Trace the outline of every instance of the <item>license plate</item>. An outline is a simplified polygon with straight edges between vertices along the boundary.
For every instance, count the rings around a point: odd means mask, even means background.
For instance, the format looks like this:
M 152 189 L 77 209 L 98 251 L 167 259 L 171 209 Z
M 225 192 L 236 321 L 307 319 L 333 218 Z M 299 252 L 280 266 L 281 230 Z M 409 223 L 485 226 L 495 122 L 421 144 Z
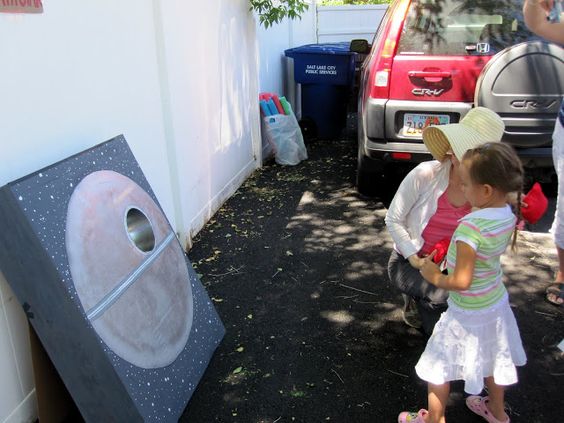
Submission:
M 449 115 L 423 114 L 418 114 L 406 113 L 404 116 L 404 124 L 402 130 L 402 135 L 408 137 L 412 137 L 421 138 L 422 133 L 423 129 L 428 126 L 435 125 L 440 125 L 449 124 L 450 119 Z

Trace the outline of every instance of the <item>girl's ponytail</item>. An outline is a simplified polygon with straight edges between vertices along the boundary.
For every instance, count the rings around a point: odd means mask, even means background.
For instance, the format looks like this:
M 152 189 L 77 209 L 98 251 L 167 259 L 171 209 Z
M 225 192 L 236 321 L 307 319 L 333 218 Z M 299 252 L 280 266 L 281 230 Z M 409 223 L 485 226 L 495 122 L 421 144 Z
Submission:
M 515 206 L 515 211 L 514 209 L 517 219 L 517 223 L 515 226 L 512 238 L 511 249 L 514 253 L 516 250 L 516 245 L 518 236 L 519 228 L 519 224 L 523 219 L 521 209 L 522 193 L 520 189 L 517 193 L 517 200 Z

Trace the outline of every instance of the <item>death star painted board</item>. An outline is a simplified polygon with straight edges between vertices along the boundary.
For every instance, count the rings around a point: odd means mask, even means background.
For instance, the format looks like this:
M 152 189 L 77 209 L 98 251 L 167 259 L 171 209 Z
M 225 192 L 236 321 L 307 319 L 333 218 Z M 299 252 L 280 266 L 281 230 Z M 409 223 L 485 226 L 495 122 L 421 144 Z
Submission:
M 85 419 L 92 422 L 175 421 L 180 417 L 224 334 L 224 328 L 200 281 L 195 273 L 123 136 L 119 136 L 106 142 L 0 188 L 0 267 L 19 300 L 51 359 Z

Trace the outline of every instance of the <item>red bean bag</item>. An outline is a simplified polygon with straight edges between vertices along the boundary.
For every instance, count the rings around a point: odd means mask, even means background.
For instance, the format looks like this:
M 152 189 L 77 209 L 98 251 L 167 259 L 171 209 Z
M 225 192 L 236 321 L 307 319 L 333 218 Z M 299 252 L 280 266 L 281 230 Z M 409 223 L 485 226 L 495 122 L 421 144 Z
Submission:
M 433 261 L 437 264 L 441 263 L 446 255 L 451 241 L 449 238 L 445 238 L 435 244 L 433 248 L 433 250 L 437 251 L 434 257 L 433 256 Z
M 535 182 L 532 188 L 526 195 L 522 197 L 522 202 L 526 203 L 528 207 L 521 207 L 521 213 L 523 217 L 528 223 L 533 224 L 535 223 L 543 216 L 547 209 L 548 205 L 548 201 L 542 190 L 541 185 L 537 182 Z

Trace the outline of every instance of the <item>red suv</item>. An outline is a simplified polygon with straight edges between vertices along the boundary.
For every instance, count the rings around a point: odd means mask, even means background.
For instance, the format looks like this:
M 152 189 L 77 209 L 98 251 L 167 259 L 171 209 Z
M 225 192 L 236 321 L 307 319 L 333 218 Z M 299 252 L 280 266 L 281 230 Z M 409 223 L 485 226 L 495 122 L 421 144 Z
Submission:
M 358 114 L 358 153 L 357 186 L 360 193 L 374 196 L 382 185 L 382 177 L 388 177 L 404 164 L 411 165 L 431 158 L 422 141 L 421 132 L 426 126 L 458 122 L 473 106 L 485 106 L 497 112 L 505 122 L 504 140 L 515 147 L 533 178 L 543 181 L 552 176 L 551 135 L 564 90 L 564 48 L 544 42 L 529 31 L 524 25 L 520 0 L 396 0 L 389 7 L 375 36 L 371 51 L 363 65 L 360 87 Z

